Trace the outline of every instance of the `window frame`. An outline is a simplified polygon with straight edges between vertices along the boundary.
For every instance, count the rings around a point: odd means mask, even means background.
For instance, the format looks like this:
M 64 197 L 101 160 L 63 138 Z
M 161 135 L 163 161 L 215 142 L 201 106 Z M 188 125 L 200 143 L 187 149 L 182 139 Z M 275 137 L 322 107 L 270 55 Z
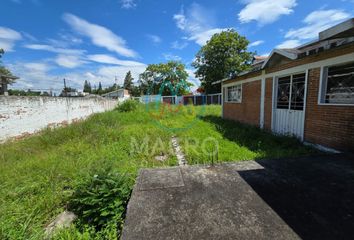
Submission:
M 354 103 L 344 104 L 346 103 L 326 103 L 325 100 L 325 96 L 327 91 L 328 71 L 329 68 L 332 67 L 344 65 L 352 63 L 354 64 L 354 61 L 347 61 L 345 62 L 341 62 L 341 63 L 323 66 L 321 68 L 320 75 L 320 79 L 318 93 L 318 105 L 331 106 L 354 106 Z
M 307 87 L 308 81 L 308 70 L 304 70 L 306 71 L 299 71 L 291 72 L 273 76 L 272 100 L 273 106 L 272 106 L 275 110 L 279 108 L 277 108 L 278 90 L 278 82 L 279 78 L 290 77 L 290 85 L 292 85 L 293 80 L 293 76 L 298 75 L 305 74 L 305 80 L 304 85 L 305 83 L 304 98 L 304 105 L 303 110 L 299 110 L 291 109 L 291 99 L 292 91 L 290 91 L 289 94 L 290 99 L 289 100 L 289 106 L 287 110 L 298 111 L 305 111 L 306 107 L 308 86 Z M 285 110 L 287 109 L 283 109 L 281 110 Z M 291 89 L 292 90 L 292 86 Z M 273 95 L 274 93 L 274 97 Z
M 239 84 L 236 84 L 225 87 L 225 102 L 228 103 L 240 103 L 238 104 L 242 103 L 243 88 L 242 87 L 243 84 L 241 83 L 237 83 Z M 228 93 L 228 89 L 233 87 L 239 87 L 241 89 L 241 93 L 240 100 L 238 101 L 229 101 Z

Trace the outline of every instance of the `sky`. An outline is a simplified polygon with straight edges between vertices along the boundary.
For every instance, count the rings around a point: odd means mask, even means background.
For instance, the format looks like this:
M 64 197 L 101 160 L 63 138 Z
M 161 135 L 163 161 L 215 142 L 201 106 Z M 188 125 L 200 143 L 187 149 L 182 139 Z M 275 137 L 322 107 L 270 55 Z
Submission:
M 316 39 L 319 32 L 354 16 L 354 0 L 217 0 L 190 1 L 176 0 L 45 0 L 1 0 L 0 29 L 0 45 L 5 51 L 2 61 L 20 79 L 9 88 L 59 91 L 63 86 L 63 78 L 65 78 L 68 86 L 81 90 L 86 79 L 94 86 L 101 82 L 104 88 L 116 82 L 122 84 L 127 71 L 131 71 L 136 81 L 148 64 L 177 60 L 183 62 L 186 66 L 190 81 L 197 86 L 200 82 L 194 76 L 191 64 L 197 52 L 213 34 L 228 29 L 234 29 L 250 41 L 249 50 L 259 55 L 267 55 L 275 48 L 291 48 Z

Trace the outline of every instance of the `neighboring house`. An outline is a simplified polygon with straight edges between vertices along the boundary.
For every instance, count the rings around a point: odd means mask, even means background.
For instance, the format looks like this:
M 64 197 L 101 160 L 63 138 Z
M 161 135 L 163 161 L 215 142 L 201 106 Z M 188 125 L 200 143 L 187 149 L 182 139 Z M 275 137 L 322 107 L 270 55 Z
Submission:
M 18 77 L 6 75 L 1 75 L 0 73 L 0 95 L 6 95 L 7 97 L 8 93 L 8 87 L 7 89 L 8 84 L 9 84 L 13 83 L 17 78 L 18 80 Z
M 130 96 L 130 95 L 128 90 L 124 89 L 120 89 L 113 91 L 102 95 L 102 97 L 108 98 L 121 100 L 125 100 L 131 97 Z
M 223 105 L 223 118 L 230 119 L 258 126 L 279 134 L 292 135 L 303 141 L 334 149 L 354 151 L 354 19 L 345 22 L 319 33 L 319 39 L 315 41 L 293 49 L 276 49 L 266 58 L 255 58 L 251 70 L 229 79 L 222 80 Z

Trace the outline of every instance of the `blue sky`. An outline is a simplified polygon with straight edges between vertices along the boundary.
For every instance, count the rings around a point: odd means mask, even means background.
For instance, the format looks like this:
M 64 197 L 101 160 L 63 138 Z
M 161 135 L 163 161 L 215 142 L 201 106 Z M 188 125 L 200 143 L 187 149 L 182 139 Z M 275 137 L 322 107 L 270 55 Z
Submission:
M 170 60 L 179 60 L 186 64 L 192 82 L 199 83 L 194 77 L 191 63 L 196 53 L 212 34 L 232 27 L 251 41 L 249 49 L 260 55 L 267 55 L 274 47 L 283 48 L 294 47 L 317 38 L 318 32 L 354 16 L 354 0 L 217 0 L 190 1 L 156 0 L 60 0 L 1 0 L 0 29 L 0 48 L 4 48 L 6 52 L 2 62 L 21 78 L 11 87 L 22 89 L 51 89 L 56 90 L 62 88 L 62 78 L 66 78 L 69 86 L 82 89 L 84 80 L 89 80 L 93 85 L 101 81 L 104 86 L 112 85 L 116 76 L 121 85 L 127 71 L 131 70 L 136 80 L 139 73 L 143 72 L 147 64 L 163 62 Z

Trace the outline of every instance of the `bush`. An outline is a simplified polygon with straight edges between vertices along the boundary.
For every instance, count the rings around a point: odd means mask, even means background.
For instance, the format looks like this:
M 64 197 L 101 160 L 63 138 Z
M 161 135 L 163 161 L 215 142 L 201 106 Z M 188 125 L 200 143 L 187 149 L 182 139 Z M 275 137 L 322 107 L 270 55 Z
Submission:
M 74 193 L 69 202 L 69 210 L 73 211 L 78 217 L 77 226 L 82 232 L 86 232 L 90 228 L 95 230 L 97 235 L 101 232 L 105 232 L 110 229 L 114 232 L 119 232 L 122 227 L 127 205 L 132 190 L 134 179 L 124 174 L 102 172 L 77 184 L 74 189 Z
M 127 100 L 117 106 L 116 110 L 118 110 L 120 112 L 130 112 L 134 111 L 138 108 L 140 103 L 138 101 L 134 100 Z

